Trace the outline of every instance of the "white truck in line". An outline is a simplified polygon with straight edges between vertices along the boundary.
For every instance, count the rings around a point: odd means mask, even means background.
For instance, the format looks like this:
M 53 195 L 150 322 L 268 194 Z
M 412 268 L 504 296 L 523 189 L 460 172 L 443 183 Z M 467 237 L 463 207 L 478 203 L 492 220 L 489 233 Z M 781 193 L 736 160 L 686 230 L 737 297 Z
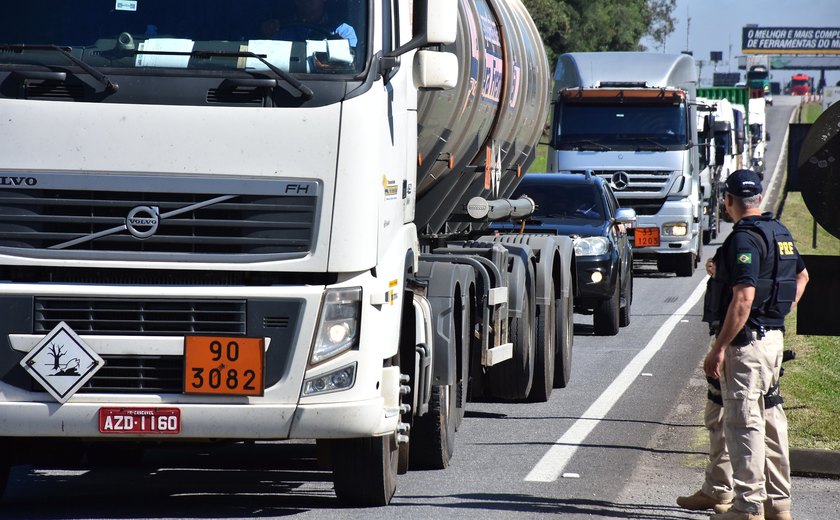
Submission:
M 554 76 L 553 103 L 548 172 L 580 172 L 591 170 L 609 182 L 621 204 L 636 211 L 637 221 L 633 228 L 634 259 L 655 259 L 660 272 L 674 272 L 679 276 L 690 276 L 698 265 L 702 249 L 702 206 L 700 190 L 700 170 L 697 137 L 696 89 L 697 77 L 695 62 L 691 56 L 630 52 L 565 53 L 558 58 Z
M 395 493 L 397 475 L 411 467 L 446 468 L 454 448 L 454 436 L 471 396 L 542 402 L 570 380 L 574 251 L 568 236 L 489 234 L 485 229 L 491 219 L 524 218 L 534 209 L 530 199 L 506 200 L 531 162 L 548 112 L 550 78 L 542 41 L 520 0 L 336 0 L 323 18 L 337 27 L 306 25 L 284 34 L 282 16 L 292 8 L 275 0 L 164 0 L 63 2 L 32 0 L 0 6 L 0 303 L 0 491 L 13 464 L 74 459 L 131 463 L 146 446 L 211 441 L 317 440 L 319 457 L 332 468 L 337 498 L 353 505 L 385 505 Z M 267 33 L 273 19 L 279 19 L 280 33 Z
M 767 105 L 765 99 L 763 98 L 751 98 L 748 102 L 748 111 L 750 168 L 763 175 L 766 169 L 765 158 L 767 142 L 771 139 L 767 131 L 766 114 Z
M 702 211 L 702 238 L 704 246 L 717 237 L 720 230 L 721 214 L 721 169 L 715 147 L 715 118 L 716 106 L 705 99 L 697 97 L 697 141 L 699 149 L 700 184 Z

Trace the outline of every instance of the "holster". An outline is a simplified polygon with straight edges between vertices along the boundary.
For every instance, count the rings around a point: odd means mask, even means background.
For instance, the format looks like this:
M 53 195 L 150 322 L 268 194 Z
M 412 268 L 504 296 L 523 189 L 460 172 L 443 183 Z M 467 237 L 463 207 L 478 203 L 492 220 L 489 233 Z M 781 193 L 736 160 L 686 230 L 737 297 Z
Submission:
M 739 333 L 732 339 L 731 345 L 739 347 L 747 346 L 752 342 L 753 336 L 753 332 L 749 326 L 750 325 L 745 325 Z

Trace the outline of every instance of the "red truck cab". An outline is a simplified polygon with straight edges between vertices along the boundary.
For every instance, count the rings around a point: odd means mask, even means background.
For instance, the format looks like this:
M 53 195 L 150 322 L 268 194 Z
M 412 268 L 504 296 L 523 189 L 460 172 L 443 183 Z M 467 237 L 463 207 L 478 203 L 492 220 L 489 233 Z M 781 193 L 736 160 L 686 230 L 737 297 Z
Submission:
M 813 80 L 811 77 L 805 74 L 794 74 L 791 79 L 791 94 L 796 95 L 805 95 L 810 94 L 812 90 Z

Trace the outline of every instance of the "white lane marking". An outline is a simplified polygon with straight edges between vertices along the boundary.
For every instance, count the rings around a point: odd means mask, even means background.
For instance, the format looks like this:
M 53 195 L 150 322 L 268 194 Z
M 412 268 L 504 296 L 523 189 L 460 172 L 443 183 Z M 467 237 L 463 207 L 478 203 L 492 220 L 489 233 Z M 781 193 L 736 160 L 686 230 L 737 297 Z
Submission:
M 649 342 L 633 359 L 590 407 L 554 444 L 523 480 L 533 482 L 554 482 L 563 472 L 566 465 L 586 438 L 639 376 L 642 370 L 652 358 L 664 345 L 669 335 L 680 321 L 700 299 L 704 293 L 708 276 L 706 275 L 690 296 L 676 312 L 664 322 Z

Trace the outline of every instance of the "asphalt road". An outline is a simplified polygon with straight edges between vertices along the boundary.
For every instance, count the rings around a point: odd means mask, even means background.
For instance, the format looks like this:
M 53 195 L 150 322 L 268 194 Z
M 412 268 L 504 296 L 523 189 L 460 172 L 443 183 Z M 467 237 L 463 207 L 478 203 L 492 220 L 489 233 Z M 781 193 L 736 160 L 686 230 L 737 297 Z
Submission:
M 330 474 L 315 465 L 314 444 L 296 442 L 260 443 L 255 445 L 149 451 L 141 468 L 73 471 L 25 466 L 15 468 L 0 508 L 0 518 L 54 519 L 63 518 L 236 518 L 423 519 L 560 517 L 565 518 L 702 519 L 708 515 L 684 512 L 675 505 L 675 496 L 693 493 L 701 485 L 707 437 L 701 421 L 706 385 L 699 366 L 709 340 L 706 325 L 700 321 L 699 298 L 705 285 L 702 269 L 688 279 L 657 273 L 653 265 L 637 264 L 631 324 L 614 337 L 593 337 L 590 318 L 577 315 L 572 380 L 567 388 L 555 391 L 547 404 L 471 403 L 456 440 L 456 453 L 447 470 L 411 472 L 399 478 L 397 494 L 389 507 L 374 509 L 341 509 L 333 494 Z M 798 519 L 840 519 L 840 480 L 795 478 L 794 516 Z M 772 139 L 767 156 L 769 178 L 778 159 L 793 99 L 777 96 L 769 117 Z M 711 256 L 720 239 L 704 249 L 704 257 Z

